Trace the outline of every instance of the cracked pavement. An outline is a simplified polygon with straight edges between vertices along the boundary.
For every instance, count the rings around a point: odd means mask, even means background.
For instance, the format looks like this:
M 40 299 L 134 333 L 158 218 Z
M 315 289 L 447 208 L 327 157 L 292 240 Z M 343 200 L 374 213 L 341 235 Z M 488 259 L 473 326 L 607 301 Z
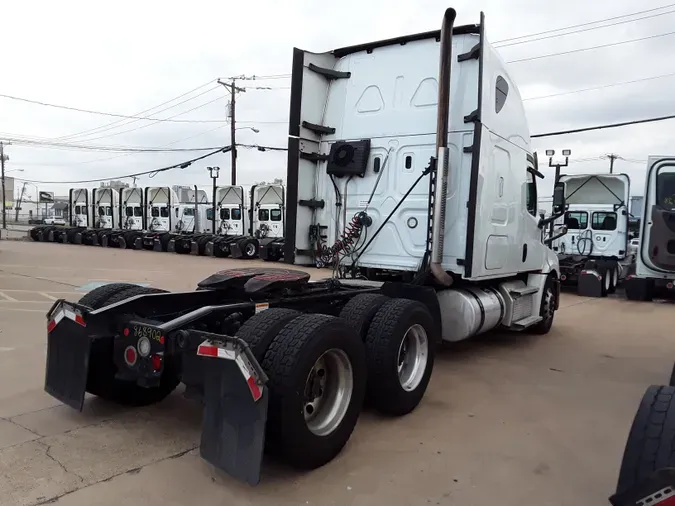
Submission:
M 444 348 L 437 355 L 434 375 L 423 403 L 409 416 L 389 420 L 366 410 L 345 450 L 330 465 L 310 473 L 299 473 L 266 461 L 260 486 L 253 488 L 216 471 L 199 457 L 201 407 L 176 393 L 158 405 L 132 410 L 87 397 L 83 413 L 75 412 L 44 393 L 45 313 L 56 297 L 79 299 L 78 286 L 98 281 L 131 281 L 174 290 L 191 290 L 200 279 L 241 262 L 145 252 L 108 250 L 75 246 L 3 241 L 0 245 L 0 327 L 0 505 L 106 506 L 115 504 L 184 505 L 199 499 L 200 506 L 315 505 L 480 505 L 494 503 L 507 506 L 529 503 L 568 506 L 604 504 L 614 488 L 627 432 L 642 394 L 649 384 L 667 382 L 675 355 L 675 344 L 670 338 L 675 321 L 673 304 L 639 304 L 617 299 L 585 299 L 565 294 L 551 334 L 539 337 L 495 334 Z

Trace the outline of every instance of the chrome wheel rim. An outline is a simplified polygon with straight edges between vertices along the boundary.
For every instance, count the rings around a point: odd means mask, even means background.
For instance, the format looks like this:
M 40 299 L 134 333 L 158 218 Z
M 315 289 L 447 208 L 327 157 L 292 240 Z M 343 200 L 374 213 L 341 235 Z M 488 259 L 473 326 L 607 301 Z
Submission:
M 428 337 L 424 327 L 418 324 L 413 324 L 406 332 L 399 347 L 397 363 L 398 376 L 401 387 L 406 391 L 413 391 L 419 386 L 425 373 L 429 355 L 429 350 Z
M 254 244 L 248 244 L 246 247 L 246 251 L 247 255 L 252 256 L 255 254 L 256 250 L 256 248 Z
M 353 368 L 348 356 L 342 349 L 330 349 L 322 354 L 309 372 L 305 385 L 303 413 L 308 429 L 317 436 L 327 436 L 336 430 L 344 418 L 349 406 L 353 390 Z
M 610 271 L 606 271 L 605 274 L 605 280 L 604 278 L 605 285 L 605 289 L 608 290 L 611 288 L 611 283 L 612 275 Z

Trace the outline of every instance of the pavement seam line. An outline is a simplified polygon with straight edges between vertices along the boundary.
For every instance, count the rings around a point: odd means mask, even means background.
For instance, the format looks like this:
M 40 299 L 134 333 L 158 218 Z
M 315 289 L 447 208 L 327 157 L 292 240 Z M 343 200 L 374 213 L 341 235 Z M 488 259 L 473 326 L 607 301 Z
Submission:
M 137 473 L 144 468 L 164 461 L 179 458 L 200 447 L 197 445 L 185 450 L 181 451 L 163 458 L 150 462 L 141 466 L 114 474 L 112 476 L 96 481 L 73 490 L 69 490 L 51 498 L 38 501 L 29 505 L 30 506 L 38 506 L 55 503 L 64 497 L 76 492 L 104 482 L 110 481 L 118 477 L 133 471 Z M 57 460 L 50 455 L 46 455 L 51 458 L 60 465 L 68 473 L 67 469 Z M 75 473 L 69 472 L 81 479 L 83 479 Z M 47 446 L 44 442 L 40 444 Z
M 4 418 L 0 417 L 0 419 L 1 419 L 10 423 L 14 425 L 31 433 L 39 438 L 41 438 L 46 437 L 22 425 L 10 418 Z M 20 416 L 22 415 L 17 415 Z

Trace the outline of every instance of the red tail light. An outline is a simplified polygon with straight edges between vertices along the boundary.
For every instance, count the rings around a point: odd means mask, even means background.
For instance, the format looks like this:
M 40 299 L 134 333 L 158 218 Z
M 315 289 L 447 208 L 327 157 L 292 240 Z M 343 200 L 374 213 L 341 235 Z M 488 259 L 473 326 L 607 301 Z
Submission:
M 135 365 L 135 364 L 137 360 L 137 354 L 136 349 L 132 346 L 128 346 L 125 350 L 124 358 L 127 365 L 131 366 Z

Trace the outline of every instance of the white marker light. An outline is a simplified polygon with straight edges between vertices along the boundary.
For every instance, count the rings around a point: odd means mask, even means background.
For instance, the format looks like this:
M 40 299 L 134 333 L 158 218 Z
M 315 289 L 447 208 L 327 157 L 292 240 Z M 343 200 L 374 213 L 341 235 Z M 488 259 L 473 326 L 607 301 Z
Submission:
M 141 356 L 146 357 L 149 355 L 151 348 L 151 344 L 148 338 L 146 337 L 141 337 L 137 343 L 137 347 L 138 351 Z

